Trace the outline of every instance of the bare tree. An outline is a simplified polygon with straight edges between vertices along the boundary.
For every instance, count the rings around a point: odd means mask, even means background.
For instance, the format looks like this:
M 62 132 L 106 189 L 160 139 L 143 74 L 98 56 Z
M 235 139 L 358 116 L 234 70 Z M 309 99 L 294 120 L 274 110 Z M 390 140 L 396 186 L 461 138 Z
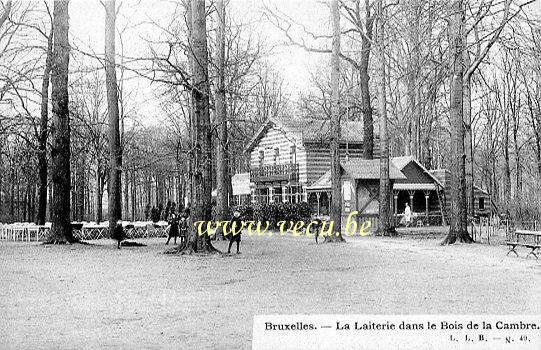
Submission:
M 115 54 L 115 27 L 116 11 L 115 0 L 106 0 L 102 3 L 105 9 L 105 64 L 109 127 L 109 165 L 108 198 L 109 204 L 108 208 L 109 220 L 109 229 L 111 237 L 117 222 L 121 219 L 122 213 L 122 208 L 121 204 L 122 196 L 121 178 L 122 166 L 122 151 L 120 141 L 120 128 L 118 98 L 118 88 L 116 75 Z
M 70 160 L 70 129 L 68 83 L 68 72 L 70 47 L 68 36 L 69 25 L 68 18 L 68 0 L 59 0 L 54 2 L 53 25 L 53 35 L 54 41 L 52 73 L 51 77 L 52 87 L 52 105 L 53 121 L 51 126 L 53 138 L 51 153 L 52 161 L 52 177 L 53 189 L 52 212 L 52 226 L 49 239 L 52 243 L 76 242 L 71 230 L 70 213 L 70 191 L 71 187 Z
M 378 230 L 383 235 L 391 235 L 391 190 L 389 174 L 389 147 L 387 113 L 386 82 L 385 57 L 385 31 L 384 0 L 379 0 L 377 4 L 376 35 L 377 48 L 376 52 L 377 64 L 377 91 L 380 141 L 380 178 L 379 201 L 379 210 L 380 224 Z
M 190 42 L 193 57 L 192 68 L 192 79 L 191 94 L 192 110 L 191 117 L 192 121 L 193 143 L 191 148 L 192 154 L 192 183 L 191 222 L 202 221 L 207 222 L 211 220 L 211 166 L 212 162 L 211 131 L 209 108 L 210 103 L 209 98 L 210 86 L 208 72 L 208 57 L 205 0 L 191 0 L 190 5 L 191 19 Z M 210 253 L 218 251 L 212 246 L 210 235 L 199 235 L 192 225 L 190 234 L 186 242 L 174 250 L 183 254 L 197 252 Z
M 341 165 L 340 164 L 340 140 L 341 136 L 340 95 L 339 87 L 340 73 L 340 16 L 338 0 L 331 0 L 331 16 L 333 33 L 332 38 L 331 71 L 331 84 L 332 88 L 331 107 L 331 121 L 330 125 L 331 129 L 330 141 L 331 163 L 331 219 L 335 226 L 336 231 L 325 237 L 326 242 L 344 241 L 341 232 L 342 200 Z
M 217 33 L 216 63 L 217 69 L 217 79 L 215 99 L 215 121 L 218 131 L 216 157 L 216 188 L 217 192 L 216 203 L 216 220 L 225 220 L 229 196 L 229 183 L 228 178 L 230 175 L 228 169 L 228 139 L 226 105 L 225 99 L 226 95 L 225 84 L 225 48 L 226 44 L 225 39 L 225 16 L 226 12 L 223 0 L 216 1 L 216 9 L 218 26 Z M 220 231 L 217 235 L 222 236 Z
M 48 173 L 47 149 L 48 129 L 49 118 L 48 117 L 49 95 L 50 76 L 52 68 L 53 52 L 53 33 L 54 29 L 53 24 L 53 20 L 48 6 L 46 3 L 47 12 L 49 15 L 51 23 L 51 28 L 47 40 L 46 58 L 45 67 L 42 80 L 41 95 L 40 118 L 40 132 L 38 138 L 38 157 L 39 179 L 39 192 L 37 218 L 37 223 L 41 225 L 45 224 L 47 203 Z
M 457 239 L 461 242 L 469 243 L 474 242 L 467 232 L 466 203 L 465 193 L 464 140 L 463 113 L 463 99 L 464 57 L 463 53 L 464 47 L 464 21 L 465 17 L 463 0 L 454 0 L 451 4 L 450 8 L 451 12 L 450 29 L 450 42 L 452 74 L 451 80 L 450 103 L 451 141 L 451 166 L 450 170 L 451 176 L 450 186 L 451 198 L 450 229 L 448 235 L 442 244 L 451 244 L 455 243 Z

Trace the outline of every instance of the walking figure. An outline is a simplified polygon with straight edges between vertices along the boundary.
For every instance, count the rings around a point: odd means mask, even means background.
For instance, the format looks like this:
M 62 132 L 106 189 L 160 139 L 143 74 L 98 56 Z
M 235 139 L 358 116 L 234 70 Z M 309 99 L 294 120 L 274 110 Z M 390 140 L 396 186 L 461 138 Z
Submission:
M 310 223 L 310 229 L 308 233 L 307 231 L 308 236 L 309 234 L 313 234 L 315 237 L 316 244 L 318 244 L 318 239 L 322 225 L 322 221 L 318 216 L 314 215 L 313 215 L 311 220 Z
M 177 238 L 179 235 L 179 227 L 178 218 L 177 216 L 174 212 L 170 214 L 168 222 L 169 222 L 170 226 L 168 238 L 166 245 L 168 245 L 171 238 L 174 237 L 174 244 L 176 245 Z

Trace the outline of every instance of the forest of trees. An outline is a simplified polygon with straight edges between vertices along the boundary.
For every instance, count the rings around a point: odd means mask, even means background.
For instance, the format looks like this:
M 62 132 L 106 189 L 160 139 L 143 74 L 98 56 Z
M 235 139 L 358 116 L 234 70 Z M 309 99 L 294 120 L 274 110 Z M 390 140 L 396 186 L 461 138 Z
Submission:
M 69 1 L 35 1 L 1 0 L 0 18 L 0 222 L 32 221 L 37 222 L 53 221 L 53 231 L 58 240 L 73 238 L 61 229 L 71 221 L 110 221 L 111 228 L 117 220 L 150 220 L 152 209 L 164 212 L 173 203 L 181 209 L 188 194 L 196 218 L 211 218 L 211 190 L 217 188 L 216 216 L 224 217 L 231 190 L 230 175 L 247 170 L 243 147 L 267 118 L 328 118 L 334 122 L 332 140 L 337 138 L 341 118 L 364 121 L 364 156 L 372 159 L 374 142 L 380 142 L 383 156 L 415 155 L 428 169 L 446 168 L 452 171 L 451 226 L 448 242 L 469 241 L 465 225 L 471 212 L 474 183 L 488 191 L 498 211 L 516 220 L 541 220 L 541 2 L 531 0 L 471 1 L 430 1 L 340 0 L 313 3 L 329 16 L 326 25 L 301 23 L 270 1 L 261 4 L 261 12 L 249 21 L 236 15 L 234 1 L 179 0 L 172 15 L 151 23 L 133 24 L 121 15 L 128 5 L 114 0 L 103 1 L 102 12 L 106 24 L 91 34 L 104 38 L 105 46 L 97 52 L 85 46 L 69 31 Z M 324 63 L 312 68 L 310 86 L 292 96 L 282 72 L 267 59 L 275 49 L 258 30 L 258 22 L 265 22 L 282 35 L 284 44 L 321 56 Z M 137 78 L 152 87 L 162 120 L 138 112 L 143 102 L 129 82 Z M 125 52 L 125 36 L 143 25 L 160 39 L 152 40 L 139 37 L 146 52 L 135 55 Z M 390 203 L 387 156 L 381 158 L 382 177 L 379 213 L 385 213 Z M 199 239 L 194 249 L 213 250 L 211 243 Z M 109 210 L 104 212 L 105 197 Z

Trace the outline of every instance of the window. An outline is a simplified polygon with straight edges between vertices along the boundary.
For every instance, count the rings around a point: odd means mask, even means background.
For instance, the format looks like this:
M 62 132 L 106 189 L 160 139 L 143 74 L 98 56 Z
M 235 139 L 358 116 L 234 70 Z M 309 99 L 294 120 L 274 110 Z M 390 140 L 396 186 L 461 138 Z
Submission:
M 296 145 L 291 145 L 290 150 L 290 163 L 292 164 L 296 163 Z
M 265 154 L 264 150 L 259 150 L 259 166 L 262 167 L 264 163 L 264 152 Z
M 479 210 L 485 210 L 485 198 L 481 198 L 483 197 L 479 198 Z
M 274 151 L 274 163 L 272 164 L 277 165 L 278 165 L 279 161 L 279 148 L 275 148 Z

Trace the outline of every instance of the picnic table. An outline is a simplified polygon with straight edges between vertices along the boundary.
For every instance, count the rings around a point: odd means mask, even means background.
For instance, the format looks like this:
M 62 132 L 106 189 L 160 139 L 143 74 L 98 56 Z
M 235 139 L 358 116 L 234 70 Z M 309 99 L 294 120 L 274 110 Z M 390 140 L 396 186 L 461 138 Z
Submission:
M 530 252 L 526 256 L 527 259 L 531 254 L 538 260 L 537 250 L 540 250 L 541 231 L 520 230 L 516 230 L 514 239 L 506 241 L 506 243 L 509 248 L 507 255 L 509 255 L 512 251 L 518 258 L 518 254 L 516 250 L 517 246 L 522 246 L 530 249 Z

